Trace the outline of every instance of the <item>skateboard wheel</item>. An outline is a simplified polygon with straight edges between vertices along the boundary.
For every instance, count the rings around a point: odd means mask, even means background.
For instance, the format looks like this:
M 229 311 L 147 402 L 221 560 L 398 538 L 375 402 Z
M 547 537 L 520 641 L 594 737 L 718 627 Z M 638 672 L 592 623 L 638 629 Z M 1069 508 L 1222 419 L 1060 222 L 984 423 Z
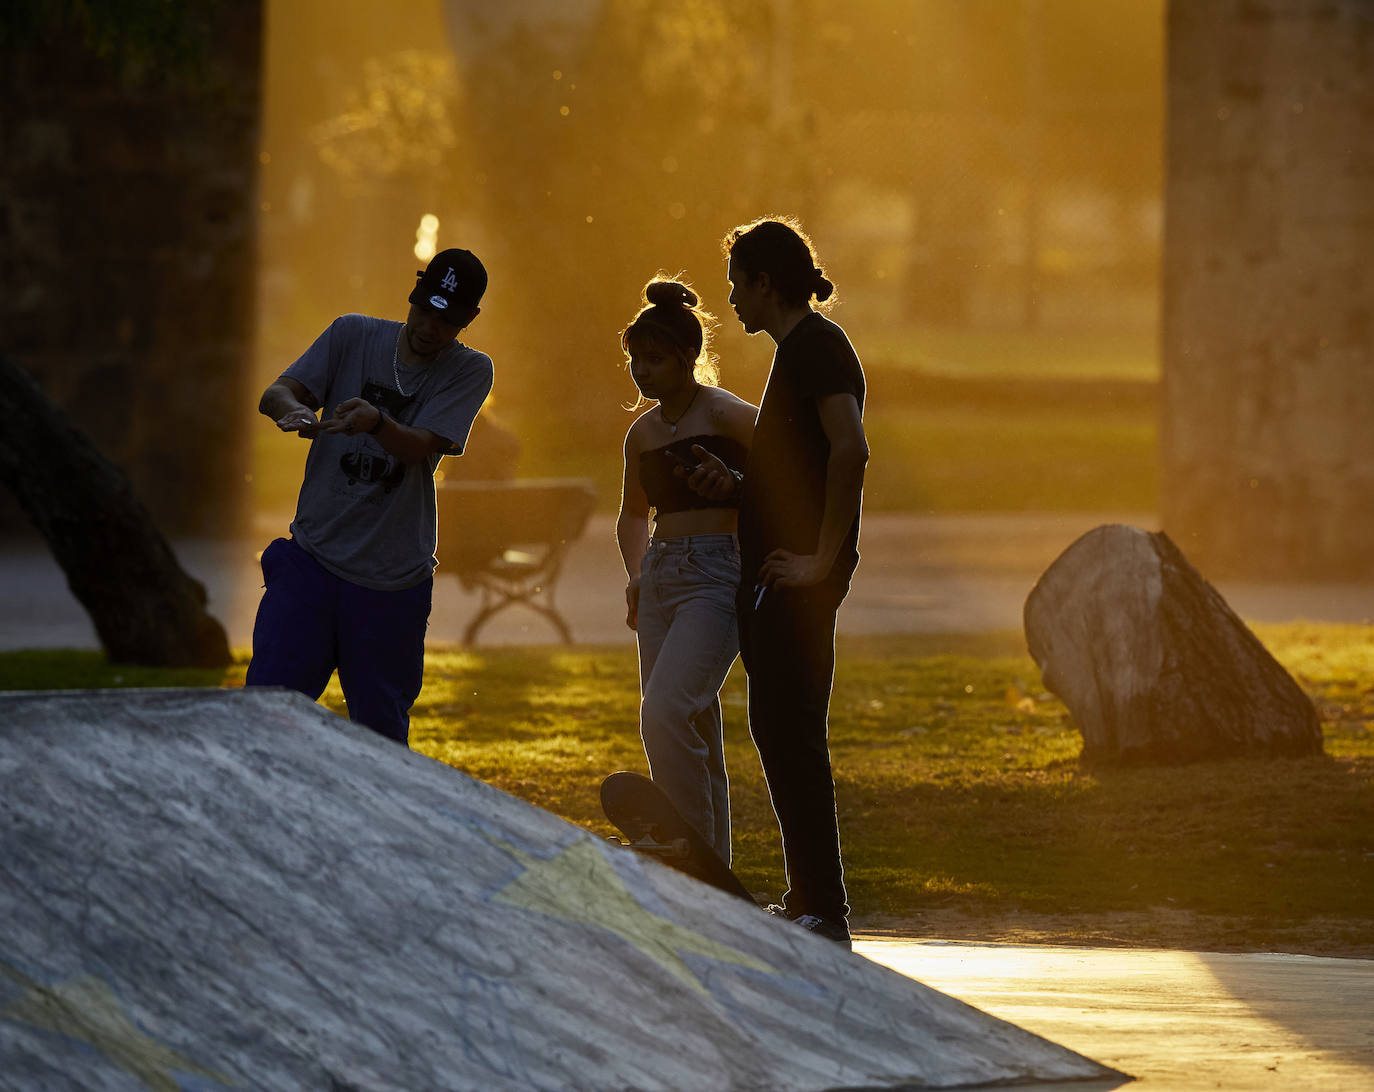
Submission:
M 673 855 L 678 858 L 683 859 L 688 859 L 691 855 L 691 846 L 689 840 L 684 837 L 674 839 L 671 845 Z

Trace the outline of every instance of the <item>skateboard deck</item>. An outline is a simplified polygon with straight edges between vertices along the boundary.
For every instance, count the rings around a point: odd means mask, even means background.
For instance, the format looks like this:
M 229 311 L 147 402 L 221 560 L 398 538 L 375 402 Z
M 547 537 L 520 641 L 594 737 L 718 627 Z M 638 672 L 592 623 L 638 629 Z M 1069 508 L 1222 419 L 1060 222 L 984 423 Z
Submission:
M 623 840 L 612 839 L 639 852 L 656 857 L 668 865 L 726 892 L 755 903 L 753 897 L 708 843 L 678 812 L 664 792 L 647 777 L 633 772 L 623 771 L 609 775 L 602 783 L 600 793 L 602 806 L 607 818 L 624 836 Z

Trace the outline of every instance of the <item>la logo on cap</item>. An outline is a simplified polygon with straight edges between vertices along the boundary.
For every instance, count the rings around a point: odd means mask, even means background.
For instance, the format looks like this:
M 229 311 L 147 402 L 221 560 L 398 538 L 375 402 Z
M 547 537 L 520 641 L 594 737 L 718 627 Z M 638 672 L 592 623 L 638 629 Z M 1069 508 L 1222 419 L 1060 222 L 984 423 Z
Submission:
M 430 297 L 429 303 L 433 307 L 440 310 L 446 309 L 449 305 L 449 301 L 440 295 L 434 295 Z
M 451 292 L 457 290 L 457 280 L 454 268 L 450 266 L 441 281 L 441 287 Z

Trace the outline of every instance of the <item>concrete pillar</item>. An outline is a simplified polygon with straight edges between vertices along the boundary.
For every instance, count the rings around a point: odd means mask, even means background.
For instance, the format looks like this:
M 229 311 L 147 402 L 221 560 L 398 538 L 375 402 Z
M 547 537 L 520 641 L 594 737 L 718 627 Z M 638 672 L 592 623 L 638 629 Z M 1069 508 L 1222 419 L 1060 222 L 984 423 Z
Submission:
M 1374 388 L 1370 373 L 1374 330 L 1374 145 L 1368 140 L 1374 115 L 1374 10 L 1366 0 L 1175 0 L 1168 12 L 1167 184 L 1163 298 L 1162 517 L 1163 527 L 1204 573 L 1257 577 L 1360 578 L 1374 574 Z

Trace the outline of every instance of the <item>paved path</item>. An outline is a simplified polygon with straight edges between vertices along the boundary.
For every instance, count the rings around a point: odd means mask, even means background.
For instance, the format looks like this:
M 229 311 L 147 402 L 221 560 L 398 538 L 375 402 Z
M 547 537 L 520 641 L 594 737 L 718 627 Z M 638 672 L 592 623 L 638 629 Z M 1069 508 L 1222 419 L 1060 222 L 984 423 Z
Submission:
M 865 516 L 861 566 L 839 620 L 840 633 L 954 633 L 1020 629 L 1022 605 L 1039 574 L 1078 536 L 1104 522 L 1124 522 L 1154 530 L 1157 524 L 1152 516 L 1080 513 L 947 516 L 876 514 Z M 99 647 L 85 612 L 67 590 L 63 574 L 40 544 L 0 549 L 0 648 Z M 614 543 L 613 516 L 595 516 L 583 538 L 573 547 L 556 596 L 578 643 L 630 643 L 634 636 L 623 624 L 624 572 Z M 253 537 L 238 541 L 183 540 L 175 545 L 183 566 L 207 586 L 212 611 L 226 626 L 233 646 L 248 648 L 261 582 L 255 557 L 273 536 L 284 532 L 286 519 L 258 521 Z M 1374 618 L 1374 586 L 1339 584 L 1261 585 L 1218 581 L 1219 590 L 1247 622 L 1279 622 L 1297 620 L 1367 622 Z M 429 634 L 432 643 L 456 642 L 479 600 L 440 571 Z M 515 608 L 498 615 L 479 636 L 484 644 L 550 643 L 558 639 L 549 624 L 529 610 Z
M 1193 1092 L 1215 1088 L 1231 1092 L 1361 1092 L 1374 1089 L 1374 961 L 1273 954 L 1220 954 L 1156 950 L 965 944 L 866 938 L 855 943 L 856 952 L 1138 1079 L 1125 1087 L 1147 1092 Z M 1034 1086 L 1040 1092 L 1117 1088 L 1116 1082 Z

